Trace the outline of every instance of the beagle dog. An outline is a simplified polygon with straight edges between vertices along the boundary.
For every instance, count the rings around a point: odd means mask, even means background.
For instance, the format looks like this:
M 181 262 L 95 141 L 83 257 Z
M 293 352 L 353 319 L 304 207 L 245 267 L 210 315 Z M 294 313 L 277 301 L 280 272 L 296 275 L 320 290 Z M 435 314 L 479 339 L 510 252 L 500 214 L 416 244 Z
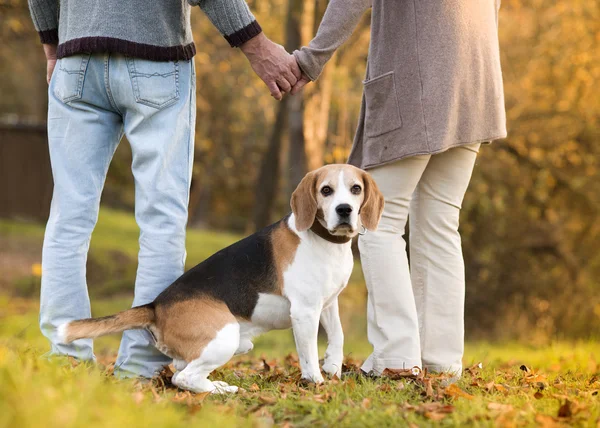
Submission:
M 292 195 L 291 202 L 292 213 L 278 222 L 220 251 L 185 273 L 167 288 L 151 303 L 110 316 L 69 322 L 59 326 L 59 336 L 64 344 L 83 338 L 92 338 L 131 329 L 146 329 L 153 335 L 158 350 L 172 358 L 176 371 L 171 382 L 181 388 L 196 392 L 224 393 L 237 391 L 237 387 L 221 382 L 212 382 L 207 378 L 212 371 L 228 362 L 234 355 L 246 353 L 253 348 L 252 339 L 262 333 L 275 329 L 293 329 L 303 379 L 317 383 L 322 382 L 317 343 L 319 321 L 329 338 L 322 371 L 328 374 L 340 376 L 343 357 L 343 333 L 338 310 L 338 296 L 348 283 L 353 267 L 351 240 L 362 229 L 375 230 L 382 214 L 384 202 L 375 182 L 368 173 L 349 165 L 329 165 L 307 174 Z

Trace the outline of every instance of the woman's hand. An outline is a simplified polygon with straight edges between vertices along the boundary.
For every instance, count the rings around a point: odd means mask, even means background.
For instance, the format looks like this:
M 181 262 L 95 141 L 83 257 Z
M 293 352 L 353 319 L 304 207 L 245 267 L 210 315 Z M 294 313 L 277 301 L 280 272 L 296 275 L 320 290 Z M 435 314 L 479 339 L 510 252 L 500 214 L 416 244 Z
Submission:
M 291 92 L 291 95 L 294 95 L 298 93 L 302 90 L 304 86 L 310 82 L 312 81 L 310 79 L 303 71 L 300 78 L 292 88 Z

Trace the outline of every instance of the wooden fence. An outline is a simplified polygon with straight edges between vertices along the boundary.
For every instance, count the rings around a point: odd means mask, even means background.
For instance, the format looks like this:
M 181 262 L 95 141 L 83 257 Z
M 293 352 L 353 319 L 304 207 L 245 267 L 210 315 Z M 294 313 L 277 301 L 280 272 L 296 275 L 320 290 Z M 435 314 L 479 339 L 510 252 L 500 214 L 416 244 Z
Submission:
M 0 217 L 7 218 L 20 218 L 45 222 L 48 216 L 52 194 L 53 184 L 48 150 L 46 124 L 0 123 Z

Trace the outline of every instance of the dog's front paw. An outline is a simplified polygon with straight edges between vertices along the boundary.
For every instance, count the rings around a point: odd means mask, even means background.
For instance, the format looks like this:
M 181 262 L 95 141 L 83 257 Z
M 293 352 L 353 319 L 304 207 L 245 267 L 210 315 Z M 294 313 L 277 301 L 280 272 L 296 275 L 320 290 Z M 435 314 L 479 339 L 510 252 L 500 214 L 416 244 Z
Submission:
M 320 372 L 316 373 L 303 373 L 302 376 L 302 380 L 314 383 L 319 384 L 324 382 L 324 379 Z
M 325 373 L 332 377 L 336 376 L 341 379 L 342 365 L 342 360 L 340 359 L 339 361 L 335 361 L 325 360 L 325 361 L 322 368 Z

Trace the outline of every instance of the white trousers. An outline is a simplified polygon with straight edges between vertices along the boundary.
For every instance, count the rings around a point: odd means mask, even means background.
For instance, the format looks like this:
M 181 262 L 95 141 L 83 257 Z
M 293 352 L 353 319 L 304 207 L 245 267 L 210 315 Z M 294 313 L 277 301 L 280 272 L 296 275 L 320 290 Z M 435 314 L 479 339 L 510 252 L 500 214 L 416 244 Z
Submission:
M 368 233 L 359 239 L 360 254 L 368 290 L 368 338 L 374 350 L 361 369 L 379 375 L 387 368 L 399 369 L 417 366 L 437 371 L 461 372 L 464 347 L 464 316 L 465 276 L 460 234 L 458 230 L 461 205 L 470 180 L 480 145 L 475 144 L 451 149 L 441 154 L 410 157 L 396 162 L 369 170 L 385 197 L 385 208 L 377 231 Z M 403 235 L 409 217 L 410 269 Z

